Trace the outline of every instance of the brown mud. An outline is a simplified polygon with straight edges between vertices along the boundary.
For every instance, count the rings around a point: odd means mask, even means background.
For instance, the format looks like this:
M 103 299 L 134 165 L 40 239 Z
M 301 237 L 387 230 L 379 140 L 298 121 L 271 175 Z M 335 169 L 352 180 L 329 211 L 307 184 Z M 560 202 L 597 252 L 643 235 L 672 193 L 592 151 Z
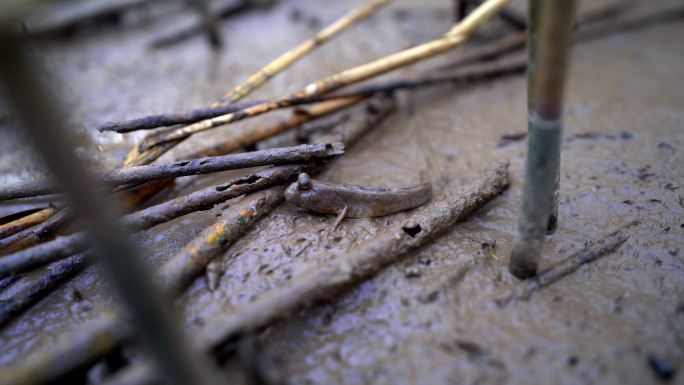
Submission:
M 523 75 L 480 84 L 441 87 L 401 94 L 400 112 L 365 137 L 318 178 L 335 182 L 366 185 L 403 186 L 418 182 L 425 169 L 434 180 L 436 198 L 453 195 L 492 160 L 511 160 L 512 187 L 466 222 L 333 300 L 301 312 L 258 335 L 260 346 L 291 384 L 376 384 L 565 383 L 639 384 L 658 383 L 663 363 L 676 371 L 671 383 L 684 382 L 684 89 L 682 85 L 682 21 L 624 33 L 576 46 L 570 75 L 563 153 L 559 229 L 547 240 L 541 270 L 582 249 L 585 244 L 637 219 L 641 223 L 628 231 L 630 238 L 619 249 L 525 299 L 500 307 L 495 302 L 519 283 L 506 270 L 520 193 L 525 146 L 526 94 Z M 75 135 L 83 142 L 78 154 L 105 167 L 117 167 L 126 153 L 146 132 L 121 135 L 94 130 L 102 123 L 158 112 L 189 109 L 214 100 L 265 63 L 361 1 L 284 1 L 270 10 L 250 12 L 220 24 L 227 47 L 216 57 L 201 36 L 173 46 L 150 51 L 147 44 L 184 15 L 180 14 L 44 44 L 37 51 L 59 95 L 69 107 Z M 341 254 L 411 213 L 372 219 L 348 219 L 333 233 L 327 232 L 335 217 L 311 214 L 286 203 L 255 226 L 211 268 L 219 275 L 216 291 L 208 290 L 205 279 L 198 279 L 178 301 L 189 331 L 206 322 L 216 310 L 242 306 L 308 268 Z M 450 27 L 451 1 L 404 1 L 391 5 L 308 56 L 254 94 L 253 99 L 286 94 L 324 76 L 436 37 Z M 0 331 L 0 371 L 38 348 L 52 344 L 65 330 L 78 331 L 81 325 L 117 303 L 97 267 L 90 268 Z M 137 236 L 155 266 L 172 256 L 214 220 L 219 207 L 177 219 Z M 11 120 L 0 122 L 0 182 L 9 183 L 41 175 L 37 161 L 20 146 Z M 286 115 L 280 112 L 196 135 L 162 157 L 169 161 L 253 124 L 266 124 Z M 242 173 L 228 172 L 179 180 L 174 189 L 155 202 L 227 180 Z M 406 73 L 446 63 L 460 54 L 458 50 L 400 72 Z M 489 38 L 507 27 L 497 20 L 474 40 Z M 10 297 L 38 271 L 0 292 L 0 299 Z M 677 2 L 640 3 L 634 13 Z M 582 2 L 587 9 L 603 2 Z

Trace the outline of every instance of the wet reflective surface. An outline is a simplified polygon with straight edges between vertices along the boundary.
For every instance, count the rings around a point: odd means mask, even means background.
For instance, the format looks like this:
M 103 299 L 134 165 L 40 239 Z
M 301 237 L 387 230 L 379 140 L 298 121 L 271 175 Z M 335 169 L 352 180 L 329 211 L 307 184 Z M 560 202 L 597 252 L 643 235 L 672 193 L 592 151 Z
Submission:
M 638 218 L 641 222 L 623 247 L 532 296 L 500 309 L 494 302 L 518 282 L 505 270 L 520 196 L 525 140 L 499 145 L 500 137 L 526 131 L 526 97 L 524 76 L 465 86 L 444 86 L 402 95 L 400 111 L 360 141 L 318 178 L 343 183 L 390 186 L 414 185 L 425 170 L 435 182 L 435 199 L 453 195 L 492 159 L 510 159 L 513 183 L 509 190 L 466 222 L 364 283 L 323 304 L 301 312 L 265 330 L 259 339 L 292 384 L 543 383 L 655 383 L 647 358 L 653 354 L 678 369 L 679 381 L 684 353 L 684 182 L 684 90 L 681 86 L 682 45 L 675 37 L 684 34 L 684 24 L 678 22 L 613 36 L 576 47 L 571 72 L 563 149 L 559 229 L 548 238 L 540 268 L 544 269 L 619 226 Z M 219 57 L 213 55 L 201 37 L 162 50 L 148 51 L 147 43 L 183 14 L 170 13 L 169 17 L 43 45 L 36 51 L 71 114 L 75 134 L 83 143 L 80 155 L 105 167 L 115 166 L 143 134 L 100 134 L 93 128 L 106 121 L 193 107 L 217 98 L 269 60 L 314 32 L 357 2 L 285 1 L 271 10 L 250 12 L 221 24 L 228 46 Z M 310 214 L 285 203 L 241 239 L 216 263 L 222 273 L 216 291 L 208 291 L 204 277 L 199 279 L 178 302 L 189 331 L 198 327 L 217 310 L 248 305 L 259 294 L 275 288 L 307 268 L 340 255 L 409 213 L 373 219 L 345 220 L 334 234 L 328 231 L 335 217 Z M 435 37 L 449 28 L 451 13 L 448 1 L 431 1 L 419 7 L 414 2 L 402 1 L 389 7 L 325 45 L 256 92 L 254 99 L 295 91 L 312 80 Z M 116 304 L 97 268 L 89 268 L 0 332 L 0 366 L 8 366 L 36 348 L 52 344 L 66 330 L 73 330 Z M 215 219 L 221 208 L 192 214 L 140 234 L 154 264 L 169 258 Z M 38 162 L 17 145 L 10 123 L 1 124 L 0 180 L 3 184 L 37 175 Z M 249 125 L 266 124 L 284 114 L 278 113 L 194 136 L 163 158 L 173 159 Z M 222 174 L 183 180 L 157 201 L 224 180 L 237 173 Z M 401 72 L 407 73 L 449 61 L 459 50 Z M 25 283 L 20 281 L 0 294 L 5 299 Z M 505 26 L 490 27 L 485 34 Z

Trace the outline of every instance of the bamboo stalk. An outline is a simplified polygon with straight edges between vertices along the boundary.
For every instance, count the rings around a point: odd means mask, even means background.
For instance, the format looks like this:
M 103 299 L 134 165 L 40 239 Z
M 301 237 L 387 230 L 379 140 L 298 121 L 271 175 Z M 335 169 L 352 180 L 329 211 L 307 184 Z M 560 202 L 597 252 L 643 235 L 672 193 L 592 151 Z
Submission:
M 96 173 L 94 177 L 97 184 L 104 186 L 116 186 L 129 184 L 142 183 L 154 180 L 166 179 L 260 166 L 301 162 L 340 155 L 344 154 L 344 146 L 340 143 L 322 143 L 311 145 L 302 145 L 290 147 L 268 149 L 237 154 L 209 157 L 179 161 L 168 164 L 150 165 L 122 168 Z M 48 180 L 42 180 L 8 188 L 0 190 L 0 200 L 39 196 L 59 192 L 58 188 Z
M 352 10 L 321 30 L 312 37 L 302 42 L 298 45 L 280 56 L 249 77 L 249 78 L 221 98 L 223 99 L 211 106 L 214 107 L 227 104 L 231 104 L 245 97 L 261 86 L 275 75 L 290 67 L 294 63 L 307 54 L 316 48 L 350 27 L 356 23 L 367 18 L 384 5 L 388 4 L 390 0 L 372 0 Z
M 85 237 L 83 233 L 76 233 L 71 235 L 58 237 L 51 241 L 0 258 L 0 278 L 3 278 L 27 271 L 34 268 L 59 259 L 65 258 L 83 249 L 85 245 Z
M 6 288 L 10 286 L 20 278 L 20 276 L 9 276 L 11 277 L 6 277 L 2 279 L 0 279 L 0 290 L 4 290 Z M 0 306 L 2 306 L 2 300 L 0 300 Z
M 262 101 L 254 101 L 237 104 L 196 109 L 185 113 L 176 113 L 151 115 L 129 120 L 104 123 L 96 129 L 101 132 L 109 132 L 126 133 L 139 130 L 148 130 L 161 127 L 192 123 L 209 118 L 237 111 L 264 102 Z
M 562 261 L 535 277 L 516 286 L 509 295 L 495 301 L 500 306 L 504 306 L 514 300 L 528 300 L 533 293 L 558 281 L 566 276 L 571 274 L 578 270 L 583 265 L 593 262 L 602 257 L 614 251 L 629 238 L 624 228 L 613 232 L 604 238 L 585 246 L 585 248 Z M 634 222 L 625 227 L 633 226 L 637 222 Z
M 56 211 L 54 205 L 46 208 L 39 210 L 10 222 L 0 225 L 0 239 L 5 238 L 25 229 L 39 224 L 43 222 L 53 215 Z

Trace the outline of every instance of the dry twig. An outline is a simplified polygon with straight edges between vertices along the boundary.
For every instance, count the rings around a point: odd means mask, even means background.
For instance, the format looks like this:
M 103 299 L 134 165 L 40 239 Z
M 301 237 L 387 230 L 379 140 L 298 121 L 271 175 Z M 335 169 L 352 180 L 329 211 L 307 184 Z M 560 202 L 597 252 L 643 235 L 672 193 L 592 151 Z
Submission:
M 614 251 L 629 238 L 625 231 L 626 227 L 636 226 L 637 222 L 633 222 L 628 225 L 623 227 L 619 230 L 613 232 L 604 238 L 585 246 L 585 248 L 533 278 L 521 283 L 513 289 L 511 293 L 506 297 L 496 300 L 496 302 L 499 306 L 503 306 L 509 303 L 513 300 L 528 300 L 533 293 L 558 281 L 564 277 L 573 273 L 578 270 L 581 266 L 592 262 Z
M 326 158 L 343 154 L 344 150 L 342 143 L 323 143 L 311 145 L 302 145 L 291 147 L 269 149 L 236 154 L 185 160 L 167 164 L 149 165 L 117 169 L 95 173 L 94 178 L 99 185 L 106 186 L 116 186 L 148 182 L 154 180 L 166 179 L 260 166 L 304 162 L 319 158 Z M 59 192 L 58 188 L 52 183 L 46 179 L 26 184 L 6 188 L 0 192 L 0 200 L 39 196 Z
M 48 219 L 50 217 L 56 212 L 56 208 L 52 206 L 36 211 L 10 222 L 0 225 L 0 239 L 5 238 L 9 236 L 25 229 L 41 223 Z

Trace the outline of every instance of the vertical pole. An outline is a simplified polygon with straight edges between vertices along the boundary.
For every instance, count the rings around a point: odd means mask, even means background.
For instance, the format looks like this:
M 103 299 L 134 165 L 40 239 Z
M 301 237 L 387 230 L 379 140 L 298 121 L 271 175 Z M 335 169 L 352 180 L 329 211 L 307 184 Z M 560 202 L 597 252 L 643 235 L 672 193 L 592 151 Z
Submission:
M 517 234 L 513 244 L 509 266 L 510 273 L 523 280 L 536 274 L 546 231 L 554 230 L 557 222 L 558 196 L 560 173 L 560 151 L 562 131 L 562 118 L 564 87 L 569 59 L 576 0 L 530 0 L 530 27 L 528 38 L 528 149 L 521 207 L 518 217 Z
M 154 286 L 144 261 L 123 229 L 118 224 L 110 202 L 98 195 L 91 178 L 75 155 L 57 103 L 40 81 L 24 51 L 25 47 L 16 36 L 0 27 L 0 51 L 2 55 L 0 62 L 0 85 L 10 104 L 22 119 L 25 129 L 35 148 L 66 194 L 70 204 L 87 230 L 98 254 L 120 295 L 130 311 L 137 335 L 154 363 L 164 384 L 178 385 L 205 384 L 213 383 L 213 377 L 198 356 L 191 354 L 190 344 L 184 337 L 179 324 L 174 321 L 170 300 L 159 293 Z

